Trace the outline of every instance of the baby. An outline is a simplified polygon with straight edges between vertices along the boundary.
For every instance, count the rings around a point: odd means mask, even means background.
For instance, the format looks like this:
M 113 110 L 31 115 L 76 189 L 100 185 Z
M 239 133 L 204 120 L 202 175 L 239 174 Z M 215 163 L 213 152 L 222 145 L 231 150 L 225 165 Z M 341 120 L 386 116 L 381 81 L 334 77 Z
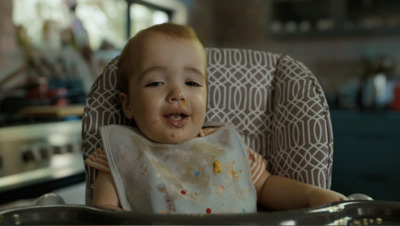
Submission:
M 241 137 L 232 126 L 221 124 L 204 125 L 207 102 L 207 68 L 205 50 L 195 33 L 190 27 L 168 23 L 154 26 L 141 31 L 126 44 L 118 60 L 118 65 L 121 87 L 120 100 L 125 116 L 135 122 L 135 126 L 110 125 L 100 128 L 104 148 L 96 151 L 85 162 L 99 170 L 94 189 L 93 205 L 106 208 L 129 210 L 139 213 L 249 213 L 257 211 L 257 203 L 271 209 L 279 210 L 310 207 L 347 199 L 342 194 L 279 176 L 271 175 L 266 169 L 266 160 L 245 145 Z

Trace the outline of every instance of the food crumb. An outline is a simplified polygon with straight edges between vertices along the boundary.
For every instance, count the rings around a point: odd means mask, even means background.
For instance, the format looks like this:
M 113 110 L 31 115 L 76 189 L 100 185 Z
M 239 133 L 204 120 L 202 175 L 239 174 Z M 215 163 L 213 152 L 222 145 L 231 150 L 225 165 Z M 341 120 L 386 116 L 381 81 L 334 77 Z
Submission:
M 236 171 L 232 170 L 231 171 L 232 176 L 236 179 L 238 178 L 238 175 Z
M 214 166 L 213 170 L 214 174 L 219 173 L 223 172 L 222 171 L 221 166 L 221 161 L 215 161 L 213 164 L 213 168 Z

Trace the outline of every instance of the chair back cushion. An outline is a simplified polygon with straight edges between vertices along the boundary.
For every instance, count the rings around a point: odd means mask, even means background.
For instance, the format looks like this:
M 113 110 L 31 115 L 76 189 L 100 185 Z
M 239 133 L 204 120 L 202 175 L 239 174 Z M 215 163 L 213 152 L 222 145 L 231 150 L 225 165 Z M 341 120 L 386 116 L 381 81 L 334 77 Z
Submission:
M 333 141 L 329 109 L 323 92 L 316 78 L 304 65 L 288 56 L 244 49 L 225 49 L 207 48 L 209 91 L 206 122 L 218 121 L 233 124 L 251 148 L 264 156 L 267 161 L 267 169 L 273 174 L 280 175 L 324 188 L 330 188 L 333 151 Z M 84 160 L 101 145 L 99 127 L 110 124 L 121 124 L 128 125 L 132 123 L 124 117 L 118 97 L 119 90 L 117 70 L 117 58 L 115 58 L 107 66 L 93 85 L 86 102 L 83 119 L 82 138 L 82 145 Z M 97 173 L 95 169 L 85 165 L 87 176 L 86 203 L 91 205 L 94 180 Z

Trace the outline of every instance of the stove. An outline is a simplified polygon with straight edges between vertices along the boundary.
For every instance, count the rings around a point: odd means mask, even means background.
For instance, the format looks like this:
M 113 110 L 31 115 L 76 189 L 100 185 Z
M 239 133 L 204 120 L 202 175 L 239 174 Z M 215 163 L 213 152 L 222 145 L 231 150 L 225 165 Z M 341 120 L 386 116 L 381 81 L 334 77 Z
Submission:
M 81 150 L 81 120 L 71 121 L 55 122 L 20 126 L 6 127 L 0 128 L 0 197 L 1 195 L 0 203 L 4 203 L 10 201 L 23 198 L 34 198 L 52 190 L 74 184 L 85 180 L 85 174 L 83 160 Z

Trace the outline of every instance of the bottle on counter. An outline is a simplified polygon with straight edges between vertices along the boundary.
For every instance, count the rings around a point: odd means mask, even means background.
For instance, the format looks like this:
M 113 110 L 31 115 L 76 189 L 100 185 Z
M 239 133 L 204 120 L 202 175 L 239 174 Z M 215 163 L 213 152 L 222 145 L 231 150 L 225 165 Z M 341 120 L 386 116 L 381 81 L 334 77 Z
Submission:
M 393 94 L 393 100 L 390 106 L 391 109 L 396 111 L 400 111 L 400 82 L 397 82 L 397 84 L 395 86 Z
M 394 64 L 391 58 L 385 56 L 381 56 L 381 57 L 373 59 L 369 58 L 365 60 L 365 73 L 362 77 L 360 83 L 360 88 L 358 96 L 358 103 L 361 109 L 387 109 L 392 101 L 393 97 L 393 91 L 394 89 L 393 84 L 393 80 L 389 79 L 392 77 L 394 70 Z

